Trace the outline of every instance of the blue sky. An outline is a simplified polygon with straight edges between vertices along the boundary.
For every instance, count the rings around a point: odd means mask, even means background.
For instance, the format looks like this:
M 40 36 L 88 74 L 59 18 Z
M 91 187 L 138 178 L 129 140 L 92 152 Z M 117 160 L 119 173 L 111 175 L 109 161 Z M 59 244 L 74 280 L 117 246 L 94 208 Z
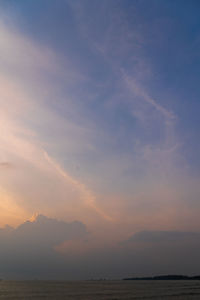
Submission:
M 200 59 L 200 1 L 168 0 L 94 1 L 64 0 L 57 1 L 7 0 L 0 3 L 0 102 L 1 106 L 0 119 L 1 124 L 0 145 L 0 190 L 1 226 L 7 224 L 17 226 L 33 215 L 41 214 L 66 221 L 78 220 L 86 224 L 96 240 L 112 242 L 127 238 L 131 234 L 142 230 L 199 231 L 199 179 L 200 174 L 199 145 L 199 134 L 200 90 L 199 81 Z
M 135 123 L 131 117 L 126 106 L 122 108 L 117 103 L 111 112 L 105 106 L 109 99 L 119 97 L 120 92 L 123 93 L 122 97 L 127 97 L 121 85 L 121 69 L 131 76 L 137 77 L 142 86 L 162 105 L 176 114 L 178 119 L 176 126 L 177 133 L 186 141 L 187 149 L 184 154 L 195 169 L 198 163 L 198 114 L 199 108 L 198 103 L 199 47 L 199 22 L 198 1 L 138 1 L 107 1 L 97 2 L 85 1 L 84 4 L 78 1 L 61 1 L 57 3 L 50 1 L 44 1 L 39 5 L 33 1 L 20 1 L 20 4 L 15 1 L 6 1 L 5 5 L 8 11 L 12 13 L 17 24 L 22 32 L 52 49 L 65 60 L 73 68 L 77 69 L 85 78 L 77 85 L 65 88 L 65 79 L 58 80 L 63 93 L 69 94 L 82 106 L 86 117 L 96 122 L 112 135 L 114 129 L 118 132 L 120 122 L 130 136 Z M 156 139 L 162 133 L 155 130 L 149 134 L 142 133 L 145 138 Z M 53 74 L 48 80 L 55 80 Z

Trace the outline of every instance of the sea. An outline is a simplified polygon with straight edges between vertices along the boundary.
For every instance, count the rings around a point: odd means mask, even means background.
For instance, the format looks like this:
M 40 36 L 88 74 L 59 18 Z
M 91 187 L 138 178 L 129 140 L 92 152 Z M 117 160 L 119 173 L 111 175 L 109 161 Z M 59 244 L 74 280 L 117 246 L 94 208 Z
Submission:
M 98 300 L 100 299 L 111 300 L 142 299 L 182 299 L 180 300 L 189 299 L 200 299 L 200 281 L 190 280 L 177 280 L 147 281 L 143 280 L 137 281 L 114 281 L 110 280 L 88 281 L 41 281 L 37 280 L 33 281 L 16 281 L 0 280 L 0 299 L 20 300 L 27 299 L 25 300 L 34 299 L 50 299 L 89 300 Z

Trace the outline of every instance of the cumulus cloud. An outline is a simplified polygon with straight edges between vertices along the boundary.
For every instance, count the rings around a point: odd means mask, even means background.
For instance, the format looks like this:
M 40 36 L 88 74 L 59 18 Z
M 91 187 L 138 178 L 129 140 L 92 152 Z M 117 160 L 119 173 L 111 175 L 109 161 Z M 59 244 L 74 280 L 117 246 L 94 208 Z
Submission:
M 4 248 L 8 242 L 15 247 L 11 247 L 14 251 L 16 250 L 15 243 L 25 252 L 31 251 L 33 252 L 39 249 L 53 249 L 53 247 L 65 241 L 70 240 L 86 237 L 88 233 L 86 227 L 83 223 L 76 221 L 69 223 L 55 219 L 46 217 L 46 216 L 40 214 L 27 221 L 15 228 L 7 225 L 3 228 L 0 229 L 0 238 Z M 6 240 L 4 241 L 4 237 Z
M 38 215 L 30 221 L 27 221 L 15 228 L 8 226 L 8 225 L 0 229 L 0 241 L 1 245 L 0 254 L 0 258 L 2 262 L 2 273 L 4 269 L 5 274 L 9 274 L 12 276 L 11 268 L 17 277 L 23 276 L 28 273 L 31 276 L 38 274 L 45 271 L 48 278 L 48 267 L 53 272 L 53 268 L 57 268 L 57 263 L 63 272 L 61 265 L 60 266 L 62 260 L 54 248 L 57 245 L 64 242 L 83 239 L 87 239 L 88 233 L 86 227 L 83 223 L 76 221 L 67 223 L 67 222 L 56 220 L 58 219 L 49 218 L 43 215 Z
M 198 260 L 200 248 L 200 232 L 164 231 L 144 231 L 136 233 L 125 241 L 110 243 L 94 244 L 94 236 L 89 235 L 86 227 L 83 223 L 76 221 L 68 223 L 47 217 L 43 215 L 38 215 L 15 228 L 8 226 L 0 229 L 0 241 L 1 245 L 0 252 L 1 268 L 0 275 L 4 278 L 27 278 L 60 279 L 86 279 L 107 277 L 108 278 L 121 278 L 129 276 L 141 276 L 165 274 L 171 273 L 198 274 L 200 265 Z

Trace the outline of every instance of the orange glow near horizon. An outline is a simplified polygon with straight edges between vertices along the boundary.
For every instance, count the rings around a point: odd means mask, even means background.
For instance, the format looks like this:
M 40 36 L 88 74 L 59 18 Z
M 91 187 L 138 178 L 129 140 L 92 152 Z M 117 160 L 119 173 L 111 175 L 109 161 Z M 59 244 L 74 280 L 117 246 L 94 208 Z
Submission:
M 0 189 L 0 226 L 2 227 L 6 225 L 14 226 L 15 227 L 23 222 L 28 218 L 29 214 L 29 213 L 24 210 L 23 208 L 18 205 L 16 199 L 9 193 L 1 188 Z

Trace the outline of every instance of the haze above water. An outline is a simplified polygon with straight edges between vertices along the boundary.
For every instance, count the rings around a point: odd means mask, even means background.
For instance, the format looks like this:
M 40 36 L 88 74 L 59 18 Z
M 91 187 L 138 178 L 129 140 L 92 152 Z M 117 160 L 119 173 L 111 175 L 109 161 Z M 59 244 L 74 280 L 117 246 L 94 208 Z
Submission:
M 106 300 L 147 299 L 179 299 L 183 300 L 190 299 L 200 299 L 200 281 L 194 281 L 190 282 L 186 281 L 164 281 L 160 282 L 144 281 L 135 282 L 115 281 L 77 281 L 73 282 L 57 281 L 4 281 L 0 283 L 0 299 L 26 300 L 29 299 L 50 299 L 89 300 L 98 300 L 102 299 Z

